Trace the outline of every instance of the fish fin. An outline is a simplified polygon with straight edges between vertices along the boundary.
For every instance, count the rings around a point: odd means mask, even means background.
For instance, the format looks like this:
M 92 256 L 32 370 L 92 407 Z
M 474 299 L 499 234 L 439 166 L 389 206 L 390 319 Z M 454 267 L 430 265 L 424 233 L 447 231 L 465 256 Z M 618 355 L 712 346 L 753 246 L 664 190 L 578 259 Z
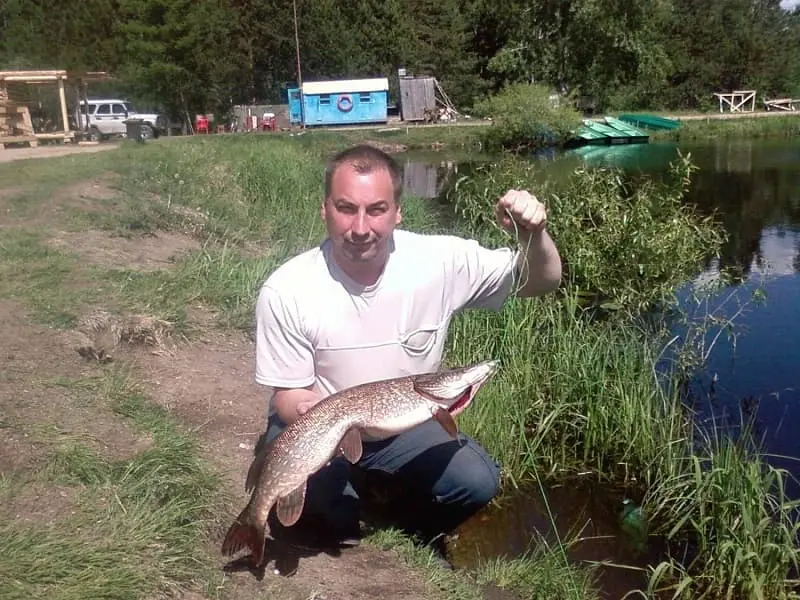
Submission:
M 257 455 L 256 454 L 247 472 L 245 483 L 245 489 L 248 494 L 256 487 L 265 463 L 269 448 L 269 444 L 266 444 Z
M 456 440 L 458 440 L 458 428 L 456 423 L 451 414 L 447 410 L 439 408 L 433 415 L 434 419 L 443 427 L 448 434 Z
M 249 521 L 246 507 L 230 527 L 223 542 L 221 550 L 222 554 L 227 555 L 232 555 L 245 547 L 249 549 L 251 553 L 251 564 L 255 567 L 260 567 L 263 559 L 266 540 L 266 524 L 260 527 L 250 522 Z
M 339 447 L 342 453 L 350 463 L 356 464 L 360 459 L 363 451 L 362 442 L 360 431 L 356 428 L 350 428 L 345 434 L 340 442 Z
M 302 484 L 286 495 L 279 498 L 276 505 L 276 515 L 281 523 L 287 527 L 294 525 L 300 517 L 303 509 L 307 485 L 307 479 Z

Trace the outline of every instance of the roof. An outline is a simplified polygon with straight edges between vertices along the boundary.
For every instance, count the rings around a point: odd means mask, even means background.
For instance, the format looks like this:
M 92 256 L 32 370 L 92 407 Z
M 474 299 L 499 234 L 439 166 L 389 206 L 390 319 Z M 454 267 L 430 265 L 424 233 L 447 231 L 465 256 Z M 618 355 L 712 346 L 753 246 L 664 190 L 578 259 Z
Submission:
M 12 70 L 10 71 L 0 71 L 0 80 L 11 82 L 36 83 L 36 82 L 57 81 L 63 79 L 84 79 L 88 81 L 98 81 L 112 79 L 106 72 L 85 72 L 61 70 Z
M 11 82 L 23 82 L 30 83 L 42 81 L 55 81 L 67 78 L 67 72 L 64 70 L 13 70 L 11 71 L 0 71 L 0 80 Z
M 376 91 L 386 91 L 389 89 L 388 78 L 373 78 L 371 79 L 362 79 L 306 82 L 302 84 L 302 90 L 303 94 L 354 93 Z

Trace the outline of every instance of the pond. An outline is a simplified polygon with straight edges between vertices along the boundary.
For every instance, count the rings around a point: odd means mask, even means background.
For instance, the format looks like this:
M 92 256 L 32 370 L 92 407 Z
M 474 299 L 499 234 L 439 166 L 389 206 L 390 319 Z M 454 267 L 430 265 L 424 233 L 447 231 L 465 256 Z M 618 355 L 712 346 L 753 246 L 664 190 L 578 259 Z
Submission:
M 742 418 L 750 418 L 771 463 L 789 470 L 796 479 L 789 486 L 790 495 L 800 499 L 800 439 L 793 427 L 800 419 L 800 140 L 729 140 L 710 143 L 680 144 L 663 142 L 607 148 L 586 148 L 537 159 L 545 177 L 562 178 L 579 166 L 614 166 L 629 172 L 661 176 L 678 152 L 689 153 L 698 168 L 686 199 L 707 214 L 716 210 L 729 235 L 720 259 L 699 266 L 698 283 L 714 278 L 721 268 L 732 268 L 739 276 L 709 308 L 730 317 L 743 307 L 734 322 L 735 340 L 722 335 L 710 351 L 706 368 L 696 376 L 692 398 L 700 420 L 735 431 Z M 551 536 L 581 529 L 581 538 L 589 540 L 570 552 L 571 560 L 601 560 L 644 566 L 648 558 L 633 556 L 618 528 L 615 507 L 623 499 L 606 490 L 595 490 L 590 484 L 578 481 L 545 490 L 529 489 L 505 498 L 465 526 L 451 549 L 454 562 L 468 567 L 479 558 L 517 555 L 525 551 L 537 531 Z M 470 165 L 443 156 L 436 160 L 409 160 L 406 164 L 407 193 L 434 198 Z M 617 598 L 645 583 L 641 572 L 608 567 L 600 572 L 602 588 L 607 598 Z M 753 292 L 758 289 L 764 292 L 763 302 L 752 302 Z M 550 531 L 551 516 L 557 526 L 555 532 Z

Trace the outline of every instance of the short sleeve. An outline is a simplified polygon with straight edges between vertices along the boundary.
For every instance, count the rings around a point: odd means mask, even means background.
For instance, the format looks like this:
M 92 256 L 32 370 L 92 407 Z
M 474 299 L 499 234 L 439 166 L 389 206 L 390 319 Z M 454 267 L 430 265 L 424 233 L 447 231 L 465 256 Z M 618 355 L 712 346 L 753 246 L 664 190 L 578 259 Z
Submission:
M 516 272 L 517 253 L 509 248 L 490 249 L 481 245 L 476 241 L 459 239 L 452 249 L 452 279 L 456 293 L 456 310 L 464 308 L 482 308 L 496 310 L 501 308 L 511 292 Z
M 266 284 L 260 290 L 255 310 L 256 322 L 256 382 L 265 386 L 280 387 L 303 387 L 313 384 L 315 377 L 313 347 L 304 330 L 302 317 L 294 300 L 285 298 L 275 289 Z

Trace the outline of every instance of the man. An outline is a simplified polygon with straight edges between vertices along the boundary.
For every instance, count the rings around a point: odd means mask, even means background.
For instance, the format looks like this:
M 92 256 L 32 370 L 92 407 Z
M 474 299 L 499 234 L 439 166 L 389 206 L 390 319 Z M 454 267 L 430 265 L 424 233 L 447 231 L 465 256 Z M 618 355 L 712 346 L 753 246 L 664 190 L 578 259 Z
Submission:
M 475 241 L 442 235 L 422 235 L 395 228 L 402 222 L 402 178 L 395 161 L 385 153 L 365 144 L 341 152 L 328 163 L 321 212 L 329 236 L 322 244 L 291 259 L 274 271 L 262 286 L 257 303 L 256 382 L 272 388 L 267 442 L 321 399 L 337 391 L 364 382 L 439 369 L 449 322 L 455 312 L 467 308 L 500 309 L 514 287 L 524 282 L 516 296 L 528 297 L 547 293 L 558 287 L 561 275 L 560 255 L 546 230 L 546 208 L 530 193 L 512 189 L 496 202 L 496 211 L 500 225 L 517 233 L 521 250 L 483 248 Z M 463 435 L 460 446 L 433 420 L 388 440 L 364 437 L 364 451 L 359 467 L 400 477 L 405 484 L 431 500 L 422 514 L 399 517 L 420 517 L 411 524 L 427 541 L 449 532 L 492 499 L 497 491 L 499 468 L 480 445 Z M 304 513 L 324 517 L 325 527 L 341 542 L 358 540 L 358 498 L 349 480 L 350 466 L 342 456 L 310 478 Z

